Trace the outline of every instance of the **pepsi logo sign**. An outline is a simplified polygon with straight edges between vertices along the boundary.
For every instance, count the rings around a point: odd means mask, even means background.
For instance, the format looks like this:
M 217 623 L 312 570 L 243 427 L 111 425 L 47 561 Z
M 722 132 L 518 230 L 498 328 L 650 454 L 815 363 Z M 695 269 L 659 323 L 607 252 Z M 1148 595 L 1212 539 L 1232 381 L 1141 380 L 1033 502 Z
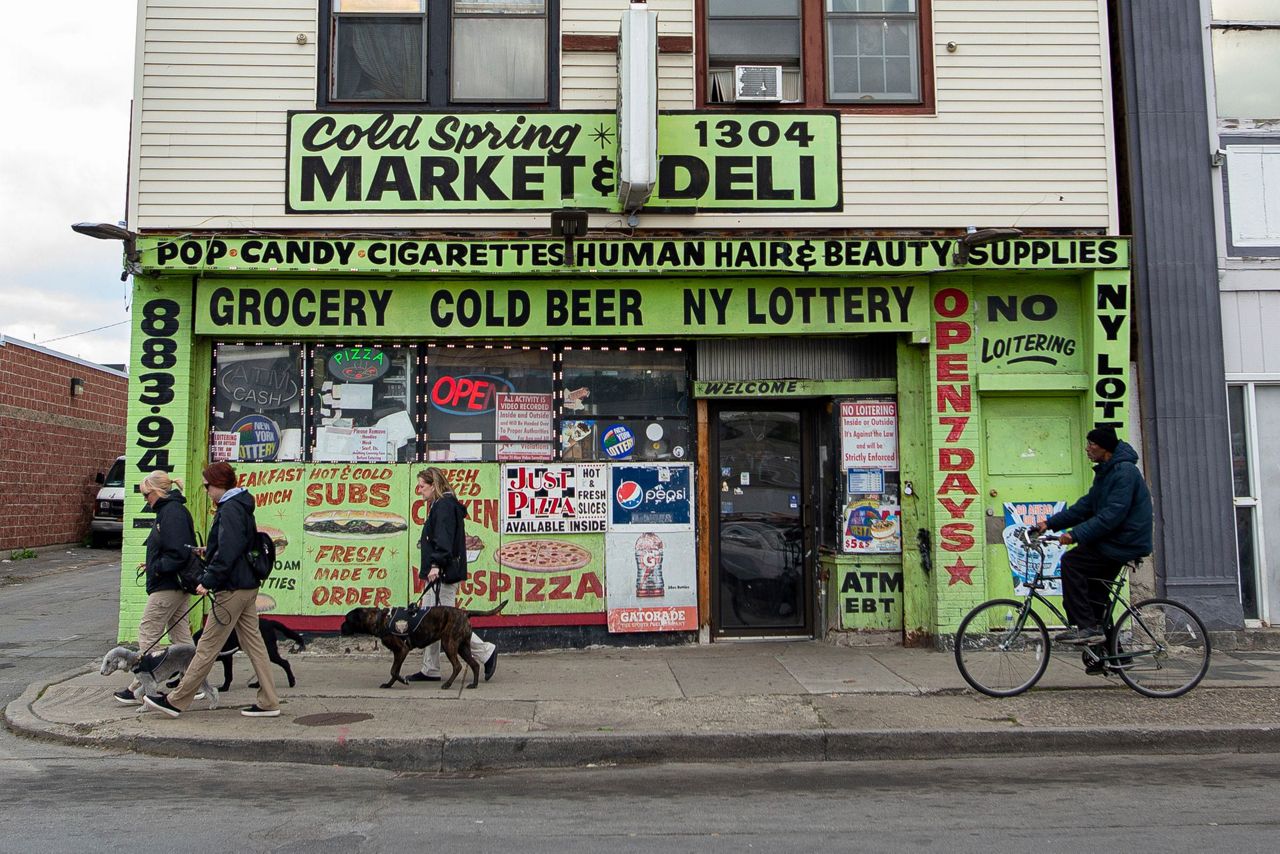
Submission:
M 639 507 L 645 499 L 645 493 L 643 487 L 635 481 L 627 480 L 620 483 L 615 492 L 615 497 L 619 505 L 628 510 L 633 510 Z

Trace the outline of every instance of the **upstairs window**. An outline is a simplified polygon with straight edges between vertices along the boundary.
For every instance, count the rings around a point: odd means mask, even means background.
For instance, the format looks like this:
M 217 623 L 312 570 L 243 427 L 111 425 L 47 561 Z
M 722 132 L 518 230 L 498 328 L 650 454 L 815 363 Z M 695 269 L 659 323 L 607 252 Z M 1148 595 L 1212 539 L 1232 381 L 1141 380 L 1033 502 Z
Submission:
M 916 0 L 825 0 L 825 15 L 827 100 L 836 103 L 863 101 L 914 102 L 920 100 L 919 61 L 919 18 Z
M 452 97 L 453 101 L 506 101 L 541 102 L 547 100 L 547 12 L 545 0 L 453 0 Z
M 803 91 L 801 61 L 802 26 L 800 0 L 706 0 L 707 15 L 708 103 L 724 103 L 736 101 L 739 83 L 734 70 L 739 66 L 781 66 L 781 101 L 794 104 L 801 99 Z
M 333 0 L 333 41 L 330 98 L 335 101 L 383 102 L 425 101 L 427 97 L 426 81 L 427 75 L 426 52 L 428 28 L 425 0 Z
M 1280 3 L 1275 0 L 1212 0 L 1211 38 L 1218 117 L 1223 119 L 1270 120 L 1280 118 L 1280 88 L 1274 84 L 1280 72 Z
M 906 112 L 932 111 L 932 55 L 921 47 L 928 44 L 929 0 L 703 0 L 706 54 L 705 102 L 710 105 L 734 103 L 754 109 L 771 103 L 811 107 L 842 106 Z
M 403 105 L 413 108 L 443 108 L 455 103 L 548 104 L 552 84 L 553 35 L 551 22 L 557 18 L 557 0 L 321 0 L 323 55 L 327 62 L 320 106 Z

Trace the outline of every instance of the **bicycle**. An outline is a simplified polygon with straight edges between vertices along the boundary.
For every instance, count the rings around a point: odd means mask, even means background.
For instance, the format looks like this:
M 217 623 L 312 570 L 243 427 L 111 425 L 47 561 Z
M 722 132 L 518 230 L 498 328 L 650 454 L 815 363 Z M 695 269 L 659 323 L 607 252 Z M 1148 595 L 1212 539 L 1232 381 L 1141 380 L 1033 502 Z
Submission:
M 1082 657 L 1087 671 L 1119 676 L 1126 685 L 1146 697 L 1171 698 L 1183 695 L 1200 683 L 1208 669 L 1211 651 L 1209 638 L 1200 618 L 1186 606 L 1171 599 L 1156 597 L 1130 603 L 1123 591 L 1130 570 L 1137 568 L 1137 560 L 1125 564 L 1114 581 L 1105 583 L 1109 588 L 1104 628 L 1105 642 L 1099 647 L 1083 647 Z M 961 675 L 973 689 L 993 697 L 1013 697 L 1033 687 L 1047 670 L 1051 651 L 1050 637 L 1043 618 L 1031 608 L 1036 601 L 1043 604 L 1064 626 L 1068 623 L 1063 613 L 1039 591 L 1046 587 L 1044 546 L 1058 537 L 1050 534 L 1038 535 L 1030 528 L 1021 528 L 1014 534 L 1024 547 L 1025 597 L 1018 599 L 992 599 L 974 608 L 961 622 L 955 638 L 955 659 Z M 1038 554 L 1039 562 L 1032 572 L 1032 557 Z

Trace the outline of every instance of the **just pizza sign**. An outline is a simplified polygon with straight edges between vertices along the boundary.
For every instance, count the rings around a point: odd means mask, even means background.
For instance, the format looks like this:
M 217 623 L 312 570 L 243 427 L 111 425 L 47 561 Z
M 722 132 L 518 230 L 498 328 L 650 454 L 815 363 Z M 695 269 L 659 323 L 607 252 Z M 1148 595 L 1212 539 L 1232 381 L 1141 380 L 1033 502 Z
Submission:
M 604 466 L 597 464 L 560 465 L 554 464 L 510 464 L 501 466 L 501 534 L 556 534 L 597 533 L 606 531 L 608 504 L 608 479 Z

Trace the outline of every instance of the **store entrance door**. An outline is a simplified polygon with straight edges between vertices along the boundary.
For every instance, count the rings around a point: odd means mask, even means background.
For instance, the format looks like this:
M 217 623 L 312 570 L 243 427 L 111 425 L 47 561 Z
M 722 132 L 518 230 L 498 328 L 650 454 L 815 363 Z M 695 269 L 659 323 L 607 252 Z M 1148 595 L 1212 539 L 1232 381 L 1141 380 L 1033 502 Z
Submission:
M 813 566 L 814 545 L 813 465 L 809 449 L 816 447 L 813 437 L 815 418 L 809 410 L 797 408 L 760 409 L 755 403 L 750 411 L 725 406 L 714 413 L 712 491 L 718 497 L 712 545 L 712 630 L 721 637 L 770 635 L 805 637 L 813 636 Z
M 987 597 L 1007 597 L 1015 594 L 1015 572 L 1021 574 L 1025 567 L 1025 552 L 1006 539 L 1006 531 L 1012 539 L 1012 528 L 1037 522 L 1053 513 L 1060 501 L 1067 507 L 1087 490 L 1088 476 L 1081 415 L 1082 402 L 1078 394 L 982 398 L 982 408 L 985 427 L 986 538 L 988 568 Z M 1056 578 L 1042 593 L 1057 596 L 1061 594 Z M 1050 568 L 1060 559 L 1061 549 L 1050 549 Z

